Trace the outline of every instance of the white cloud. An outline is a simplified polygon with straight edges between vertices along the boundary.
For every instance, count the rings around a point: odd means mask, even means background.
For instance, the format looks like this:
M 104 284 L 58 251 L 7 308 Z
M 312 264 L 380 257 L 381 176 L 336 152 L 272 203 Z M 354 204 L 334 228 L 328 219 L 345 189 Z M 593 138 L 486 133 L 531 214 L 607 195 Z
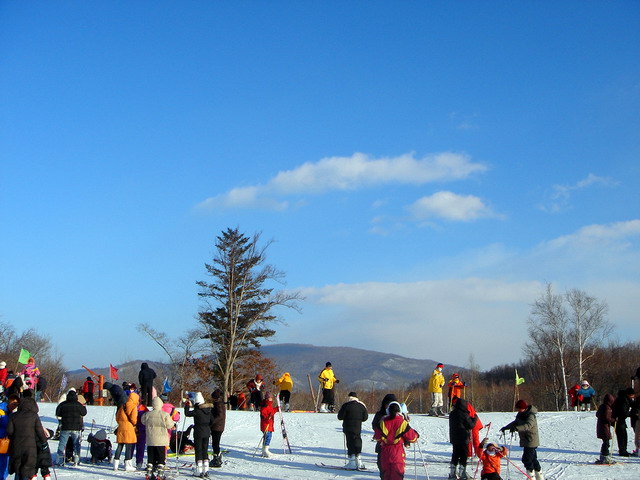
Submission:
M 372 158 L 365 154 L 356 153 L 350 157 L 328 157 L 315 162 L 307 162 L 293 169 L 279 172 L 265 184 L 245 187 L 236 187 L 226 193 L 206 199 L 197 207 L 207 209 L 222 208 L 261 208 L 284 209 L 288 208 L 288 202 L 276 200 L 281 197 L 297 195 L 321 194 L 332 191 L 344 191 L 375 187 L 391 184 L 421 185 L 438 181 L 450 181 L 468 178 L 472 174 L 486 171 L 487 167 L 483 164 L 471 161 L 468 155 L 446 152 L 417 158 L 412 153 L 390 158 Z
M 415 219 L 422 220 L 436 217 L 449 220 L 464 221 L 469 221 L 484 217 L 496 216 L 484 203 L 480 198 L 472 195 L 460 195 L 447 191 L 439 191 L 430 196 L 426 196 L 419 199 L 408 207 Z
M 561 212 L 570 208 L 570 200 L 573 192 L 587 188 L 597 184 L 606 187 L 612 187 L 618 185 L 618 182 L 609 177 L 602 177 L 589 173 L 589 175 L 573 185 L 563 185 L 559 184 L 553 185 L 550 192 L 546 196 L 544 204 L 540 205 L 541 210 L 556 213 Z
M 628 245 L 627 240 L 631 238 L 640 236 L 640 220 L 635 220 L 606 224 L 597 224 L 586 226 L 574 233 L 551 240 L 546 245 L 551 248 L 576 247 L 602 247 L 608 244 L 616 243 L 623 246 Z

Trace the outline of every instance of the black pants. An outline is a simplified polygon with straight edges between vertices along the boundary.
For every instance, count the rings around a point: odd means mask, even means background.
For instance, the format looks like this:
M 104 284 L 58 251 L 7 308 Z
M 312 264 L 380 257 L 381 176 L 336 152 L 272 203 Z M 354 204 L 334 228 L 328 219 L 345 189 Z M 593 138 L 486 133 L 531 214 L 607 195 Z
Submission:
M 120 443 L 117 446 L 116 451 L 114 455 L 114 459 L 119 460 L 119 459 L 124 446 L 125 450 L 125 462 L 126 460 L 130 460 L 133 458 L 133 454 L 135 443 L 128 444 L 124 444 Z
M 502 480 L 502 478 L 498 473 L 494 472 L 490 473 L 481 475 L 481 480 Z
M 322 392 L 322 403 L 326 403 L 329 407 L 333 407 L 335 404 L 335 399 L 334 390 L 332 389 L 328 389 L 324 388 Z
M 627 432 L 626 419 L 622 421 L 616 421 L 615 433 L 617 438 L 618 449 L 620 454 L 627 452 L 627 448 L 628 440 Z
M 262 392 L 258 390 L 254 390 L 250 395 L 250 403 L 254 405 L 254 410 L 259 410 L 262 403 Z
M 541 467 L 537 459 L 537 452 L 536 448 L 527 447 L 523 447 L 523 455 L 521 460 L 525 467 L 527 471 L 541 471 Z
M 149 385 L 141 385 L 140 388 L 140 403 L 144 404 L 146 406 L 151 404 L 152 397 L 152 393 L 153 385 L 151 384 Z
M 208 454 L 209 436 L 204 437 L 198 437 L 194 438 L 195 456 L 196 461 L 201 460 L 208 460 Z
M 468 447 L 466 443 L 456 443 L 452 444 L 453 448 L 451 463 L 455 465 L 461 465 L 466 467 L 467 463 L 467 459 Z
M 221 437 L 223 433 L 222 431 L 211 431 L 213 453 L 217 456 L 220 452 L 220 443 Z
M 346 443 L 348 455 L 359 455 L 362 451 L 362 441 L 360 433 L 352 432 L 344 432 L 345 437 L 346 439 Z
M 605 456 L 609 456 L 610 454 L 610 440 L 606 439 L 603 439 L 602 442 L 601 450 L 600 451 L 601 455 Z
M 164 465 L 166 462 L 166 448 L 163 446 L 148 446 L 147 449 L 148 464 L 155 466 L 160 465 Z
M 288 390 L 281 390 L 279 394 L 279 398 L 281 402 L 281 403 L 285 404 L 289 403 L 291 394 L 292 393 Z

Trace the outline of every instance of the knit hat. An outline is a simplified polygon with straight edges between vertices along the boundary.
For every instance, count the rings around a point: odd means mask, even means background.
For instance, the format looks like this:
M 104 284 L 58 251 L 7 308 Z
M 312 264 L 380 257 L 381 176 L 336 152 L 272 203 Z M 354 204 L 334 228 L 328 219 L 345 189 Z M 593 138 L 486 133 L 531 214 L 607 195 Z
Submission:
M 0 363 L 0 369 L 6 368 L 6 362 L 2 361 Z
M 443 368 L 444 366 L 442 363 L 438 363 L 437 366 L 437 368 Z
M 348 396 L 350 397 L 354 397 L 357 398 L 357 393 L 352 391 L 353 392 L 349 392 Z
M 331 362 L 326 362 L 326 365 L 324 366 L 328 367 L 332 366 Z
M 205 403 L 203 396 L 201 392 L 195 392 L 194 399 L 194 405 L 200 405 Z
M 527 402 L 525 400 L 521 399 L 517 401 L 515 405 L 516 409 L 520 410 L 521 409 L 526 409 L 528 406 Z
M 583 386 L 589 386 L 589 382 L 587 380 L 583 380 L 582 383 Z
M 262 380 L 263 378 L 261 374 L 256 374 L 255 379 L 258 380 Z

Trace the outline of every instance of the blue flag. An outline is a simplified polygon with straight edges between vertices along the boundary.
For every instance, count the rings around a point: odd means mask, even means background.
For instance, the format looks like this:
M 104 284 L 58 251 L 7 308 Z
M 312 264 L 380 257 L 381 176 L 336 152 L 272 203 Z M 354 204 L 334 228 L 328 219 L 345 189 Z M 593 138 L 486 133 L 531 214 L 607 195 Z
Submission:
M 163 393 L 165 394 L 171 392 L 172 390 L 169 384 L 168 377 L 166 377 L 163 383 Z

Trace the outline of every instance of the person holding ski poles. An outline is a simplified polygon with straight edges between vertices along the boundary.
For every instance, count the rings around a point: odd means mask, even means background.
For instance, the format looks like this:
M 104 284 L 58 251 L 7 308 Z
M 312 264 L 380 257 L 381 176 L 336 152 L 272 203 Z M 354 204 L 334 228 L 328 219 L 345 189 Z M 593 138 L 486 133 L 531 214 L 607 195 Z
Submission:
M 525 400 L 521 399 L 516 402 L 515 406 L 518 412 L 514 421 L 501 428 L 500 432 L 504 434 L 507 430 L 513 433 L 517 431 L 519 436 L 519 444 L 523 449 L 522 463 L 524 464 L 528 475 L 536 480 L 544 480 L 544 476 L 537 458 L 537 448 L 539 445 L 539 435 L 536 415 L 538 411 L 535 406 L 527 404 Z
M 326 366 L 319 375 L 318 378 L 322 386 L 322 403 L 319 411 L 323 413 L 331 412 L 335 412 L 335 402 L 334 385 L 339 383 L 339 381 L 335 376 L 333 371 L 331 362 L 326 362 Z
M 365 404 L 358 399 L 356 392 L 349 392 L 347 402 L 342 405 L 337 415 L 338 419 L 343 421 L 343 432 L 345 436 L 348 456 L 348 461 L 344 468 L 351 470 L 357 470 L 365 468 L 360 456 L 362 449 L 362 442 L 361 433 L 362 423 L 368 419 L 368 413 Z
M 429 381 L 428 390 L 431 395 L 432 403 L 431 408 L 428 414 L 432 416 L 444 416 L 443 407 L 443 402 L 442 389 L 445 383 L 444 375 L 442 373 L 444 365 L 438 362 L 437 366 L 432 373 Z
M 212 418 L 211 414 L 212 404 L 205 402 L 201 392 L 194 392 L 193 407 L 190 399 L 185 400 L 185 417 L 194 417 L 194 434 L 195 456 L 196 463 L 195 470 L 195 475 L 203 478 L 208 475 L 208 470 L 209 466 L 208 459 L 208 448 Z
M 493 443 L 488 443 L 488 439 L 486 438 L 479 444 L 479 457 L 483 467 L 481 471 L 481 480 L 503 480 L 500 475 L 501 467 L 501 458 L 507 456 L 509 450 L 505 447 L 501 447 Z
M 274 418 L 278 410 L 273 405 L 273 395 L 267 392 L 266 394 L 260 410 L 260 429 L 263 434 L 262 447 L 262 457 L 267 458 L 271 458 L 271 452 L 268 450 L 274 429 Z
M 579 405 L 581 411 L 591 411 L 591 406 L 592 398 L 594 398 L 597 392 L 590 385 L 587 380 L 583 380 L 581 386 L 580 390 L 578 392 Z

